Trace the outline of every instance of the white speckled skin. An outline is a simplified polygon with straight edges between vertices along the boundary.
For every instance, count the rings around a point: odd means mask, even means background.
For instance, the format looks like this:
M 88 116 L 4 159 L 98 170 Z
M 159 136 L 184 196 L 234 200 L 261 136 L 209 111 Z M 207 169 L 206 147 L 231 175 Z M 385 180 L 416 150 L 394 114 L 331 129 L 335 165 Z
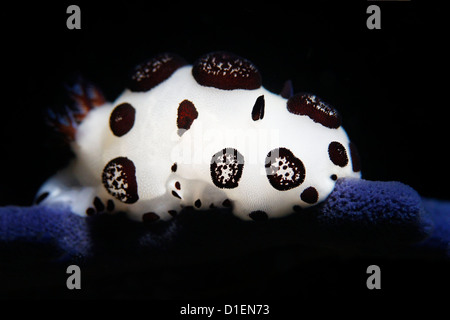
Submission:
M 150 212 L 156 213 L 163 221 L 171 218 L 170 209 L 179 212 L 184 207 L 193 205 L 198 198 L 202 202 L 198 209 L 208 209 L 212 203 L 216 207 L 223 207 L 224 200 L 230 199 L 234 215 L 246 220 L 250 219 L 249 214 L 254 211 L 264 211 L 270 217 L 281 217 L 293 212 L 293 206 L 307 207 L 311 205 L 302 200 L 300 196 L 307 187 L 315 187 L 319 196 L 317 203 L 323 201 L 334 188 L 335 182 L 330 176 L 345 177 L 360 177 L 360 172 L 353 172 L 347 134 L 342 127 L 335 129 L 326 127 L 312 120 L 307 116 L 294 115 L 286 109 L 287 100 L 262 88 L 251 90 L 224 90 L 198 85 L 191 73 L 192 66 L 184 66 L 177 70 L 166 80 L 147 92 L 132 92 L 127 89 L 113 102 L 91 110 L 80 126 L 72 146 L 76 157 L 68 167 L 51 178 L 40 188 L 38 195 L 48 191 L 49 196 L 42 202 L 47 205 L 62 202 L 69 204 L 75 213 L 84 215 L 97 196 L 105 205 L 109 199 L 114 201 L 116 211 L 125 211 L 131 219 L 142 221 L 143 214 Z M 305 180 L 298 186 L 286 191 L 277 190 L 269 182 L 264 166 L 268 152 L 279 147 L 287 148 L 304 163 Z M 139 200 L 131 204 L 123 203 L 109 193 L 102 182 L 102 173 L 109 160 L 125 156 L 135 164 Z M 212 182 L 210 167 L 212 155 L 225 148 L 236 148 L 244 159 L 243 171 L 237 187 L 229 189 L 216 187 Z M 114 136 L 110 128 L 110 116 L 114 107 L 125 102 L 131 104 L 136 110 L 135 121 L 131 130 L 121 137 Z M 198 112 L 198 118 L 194 120 L 190 128 L 180 136 L 177 124 L 177 113 L 180 102 L 187 99 L 193 103 Z M 331 141 L 337 141 L 346 147 L 349 163 L 344 167 L 334 165 L 328 154 L 328 147 Z M 264 119 L 252 121 L 251 112 L 256 100 L 260 95 L 264 95 L 265 107 Z M 170 169 L 174 163 L 178 165 L 175 173 Z M 176 181 L 181 187 L 179 191 L 175 186 Z M 179 197 L 172 196 L 175 190 Z

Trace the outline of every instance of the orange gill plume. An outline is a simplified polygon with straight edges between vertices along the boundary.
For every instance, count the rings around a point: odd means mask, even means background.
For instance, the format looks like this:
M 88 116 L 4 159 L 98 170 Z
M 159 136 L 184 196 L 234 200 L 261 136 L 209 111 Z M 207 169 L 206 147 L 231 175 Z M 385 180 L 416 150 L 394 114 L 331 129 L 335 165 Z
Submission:
M 91 83 L 81 77 L 77 77 L 75 84 L 71 85 L 65 85 L 68 93 L 70 104 L 65 106 L 62 112 L 56 112 L 53 110 L 48 110 L 47 117 L 47 123 L 54 128 L 57 132 L 61 134 L 64 140 L 69 143 L 74 140 L 79 125 L 90 111 L 94 108 L 103 105 L 106 101 L 100 89 Z

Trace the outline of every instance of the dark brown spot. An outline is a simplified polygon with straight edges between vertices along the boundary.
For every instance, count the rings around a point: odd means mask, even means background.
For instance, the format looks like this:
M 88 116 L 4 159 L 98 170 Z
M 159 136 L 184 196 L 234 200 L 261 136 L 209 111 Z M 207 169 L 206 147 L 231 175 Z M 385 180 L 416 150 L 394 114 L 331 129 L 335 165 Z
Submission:
M 333 180 L 336 181 L 338 178 L 336 174 L 333 174 L 329 177 Z
M 301 195 L 301 199 L 305 202 L 309 204 L 313 204 L 317 202 L 319 197 L 317 190 L 313 187 L 308 187 L 303 191 Z
M 258 97 L 253 107 L 252 112 L 252 119 L 255 121 L 263 119 L 264 115 L 265 104 L 264 95 L 262 95 Z
M 178 198 L 181 199 L 181 197 L 177 192 L 173 191 L 172 190 L 172 194 L 173 196 Z
M 182 189 L 181 188 L 180 182 L 178 181 L 176 182 L 175 183 L 175 188 L 178 190 Z
M 341 167 L 345 167 L 348 163 L 348 158 L 347 153 L 344 146 L 341 143 L 334 141 L 329 144 L 328 151 L 329 157 L 332 162 L 336 165 Z
M 202 204 L 200 199 L 197 199 L 194 204 L 196 208 L 200 208 Z
M 355 144 L 352 142 L 350 142 L 349 147 L 350 149 L 350 153 L 352 161 L 352 168 L 354 172 L 358 172 L 361 171 L 361 163 L 359 153 L 357 149 Z
M 100 198 L 96 197 L 95 196 L 93 203 L 98 213 L 99 212 L 103 212 L 105 209 L 105 207 L 103 203 Z
M 177 170 L 177 163 L 174 163 L 171 168 L 172 173 L 173 172 L 176 172 Z
M 153 223 L 159 220 L 161 218 L 156 213 L 152 212 L 150 212 L 143 214 L 142 219 L 142 221 L 145 223 Z
M 113 196 L 122 202 L 130 204 L 138 201 L 138 188 L 136 178 L 136 169 L 133 162 L 125 157 L 119 157 L 110 161 L 104 168 L 102 175 L 102 182 L 108 192 Z
M 315 122 L 319 123 L 329 128 L 339 128 L 341 124 L 341 117 L 337 110 L 332 107 L 323 101 L 315 95 L 303 93 L 304 94 L 297 94 L 291 97 L 287 102 L 287 107 L 288 111 L 294 114 L 299 115 L 306 115 Z
M 91 216 L 95 214 L 96 212 L 94 208 L 90 207 L 86 210 L 86 215 Z
M 168 213 L 173 217 L 177 215 L 177 211 L 173 210 L 169 210 Z
M 212 209 L 216 208 L 214 204 L 215 203 L 211 203 L 209 207 L 211 209 Z
M 35 203 L 38 204 L 39 204 L 49 196 L 49 192 L 45 192 L 43 193 L 36 198 Z
M 252 211 L 249 215 L 249 217 L 255 221 L 264 221 L 268 220 L 268 216 L 266 212 L 259 210 L 255 211 Z
M 265 161 L 265 165 L 267 177 L 271 185 L 276 189 L 280 191 L 285 191 L 297 187 L 304 181 L 306 172 L 302 161 L 296 157 L 288 148 L 278 148 L 269 152 Z
M 211 176 L 213 182 L 217 187 L 222 188 L 228 188 L 226 189 L 236 188 L 240 179 L 242 175 L 244 164 L 244 159 L 242 155 L 236 149 L 230 148 L 225 148 L 212 156 L 210 168 Z
M 247 60 L 234 54 L 226 52 L 213 52 L 203 56 L 194 63 L 192 70 L 192 75 L 199 84 L 204 86 L 227 90 L 240 89 L 245 89 L 250 90 L 260 88 L 262 82 L 260 74 L 254 64 Z
M 113 200 L 109 199 L 107 202 L 107 207 L 106 205 L 107 211 L 113 211 L 115 207 Z
M 110 118 L 110 127 L 114 135 L 120 137 L 124 135 L 129 132 L 132 128 L 134 124 L 135 120 L 135 109 L 128 103 L 122 103 L 116 107 L 112 112 Z
M 168 53 L 163 53 L 136 66 L 133 72 L 128 86 L 131 91 L 138 92 L 148 91 L 164 81 L 168 78 L 179 68 L 187 64 L 185 60 L 176 54 Z
M 183 130 L 179 131 L 179 135 L 181 136 L 184 131 L 190 129 L 191 126 L 194 120 L 198 118 L 198 113 L 194 105 L 191 101 L 187 100 L 183 100 L 179 105 L 178 109 L 177 122 L 177 127 Z
M 232 204 L 230 200 L 229 199 L 225 199 L 222 204 L 223 206 L 228 208 L 232 206 Z

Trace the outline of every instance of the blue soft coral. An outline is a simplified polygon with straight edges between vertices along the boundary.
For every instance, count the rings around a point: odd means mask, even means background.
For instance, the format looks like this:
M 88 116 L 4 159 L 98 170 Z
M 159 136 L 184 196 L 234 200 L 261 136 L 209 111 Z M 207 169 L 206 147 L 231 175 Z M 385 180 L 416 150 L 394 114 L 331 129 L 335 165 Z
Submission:
M 449 254 L 450 232 L 450 203 L 428 199 L 422 199 L 415 190 L 404 184 L 397 182 L 385 182 L 356 179 L 340 179 L 337 183 L 335 189 L 326 201 L 320 205 L 287 218 L 277 219 L 264 223 L 276 228 L 284 224 L 289 226 L 283 233 L 299 233 L 303 243 L 306 238 L 336 247 L 352 245 L 356 247 L 394 246 L 414 245 L 435 250 L 444 255 Z M 53 253 L 52 257 L 59 259 L 86 258 L 94 256 L 100 252 L 139 252 L 143 249 L 159 250 L 169 243 L 173 243 L 188 234 L 193 221 L 182 215 L 174 221 L 149 228 L 122 218 L 81 217 L 73 214 L 63 207 L 59 208 L 39 206 L 24 207 L 8 206 L 0 209 L 0 248 L 6 250 L 15 245 L 37 244 Z M 261 223 L 239 221 L 230 215 L 218 214 L 220 222 L 212 223 L 208 227 L 216 228 L 224 225 L 223 221 L 228 221 L 228 227 L 236 227 L 236 231 L 229 237 L 240 237 L 254 227 L 261 228 Z M 212 217 L 194 213 L 197 222 Z M 204 232 L 203 227 L 195 232 Z M 294 221 L 303 225 L 293 225 Z
M 334 191 L 320 209 L 318 213 L 318 220 L 323 224 L 340 239 L 363 244 L 371 243 L 393 245 L 418 242 L 432 233 L 433 223 L 423 204 L 422 199 L 416 191 L 403 183 L 392 181 L 385 182 L 379 181 L 371 181 L 360 179 L 340 179 L 337 183 Z

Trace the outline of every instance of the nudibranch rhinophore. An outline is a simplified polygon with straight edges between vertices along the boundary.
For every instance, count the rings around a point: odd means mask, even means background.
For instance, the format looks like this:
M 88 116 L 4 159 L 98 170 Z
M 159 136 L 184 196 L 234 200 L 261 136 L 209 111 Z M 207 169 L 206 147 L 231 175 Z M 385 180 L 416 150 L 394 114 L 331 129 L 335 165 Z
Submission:
M 60 171 L 43 184 L 37 194 L 36 202 L 48 205 L 63 203 L 69 204 L 74 213 L 84 215 L 106 212 L 126 212 L 131 219 L 147 222 L 169 219 L 188 206 L 196 209 L 229 208 L 238 217 L 245 220 L 264 220 L 268 218 L 284 216 L 321 202 L 331 193 L 338 177 L 360 177 L 360 164 L 357 151 L 341 125 L 341 117 L 338 111 L 315 95 L 306 93 L 292 94 L 292 87 L 288 84 L 279 95 L 270 92 L 263 87 L 260 73 L 252 62 L 228 52 L 214 52 L 202 56 L 191 66 L 177 54 L 161 54 L 137 66 L 132 73 L 126 89 L 113 103 L 106 102 L 100 92 L 91 85 L 80 85 L 71 91 L 78 104 L 78 110 L 56 119 L 58 128 L 70 138 L 71 147 L 75 155 L 68 167 Z

